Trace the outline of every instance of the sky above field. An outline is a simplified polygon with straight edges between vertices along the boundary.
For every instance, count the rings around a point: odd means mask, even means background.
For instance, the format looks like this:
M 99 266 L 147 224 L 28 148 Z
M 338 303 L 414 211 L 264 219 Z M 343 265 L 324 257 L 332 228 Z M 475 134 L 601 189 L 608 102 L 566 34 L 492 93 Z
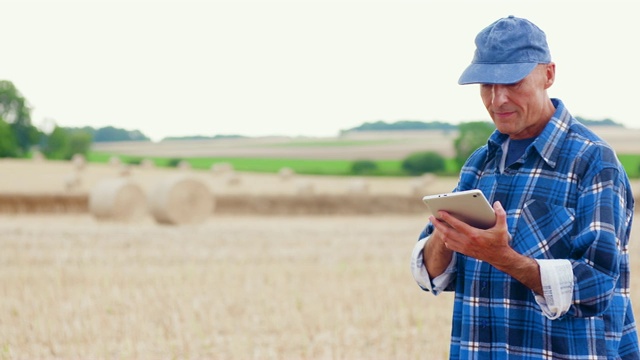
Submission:
M 411 120 L 452 122 L 490 120 L 480 100 L 478 85 L 457 86 L 457 78 L 471 60 L 477 32 L 499 18 L 512 14 L 530 19 L 546 32 L 553 59 L 557 63 L 556 80 L 549 95 L 561 98 L 574 115 L 592 119 L 610 119 L 635 128 L 640 127 L 639 92 L 640 74 L 638 70 L 640 22 L 635 1 L 428 1 L 387 0 L 195 1 L 90 0 L 78 1 L 0 1 L 3 53 L 0 57 L 0 79 L 12 81 L 32 106 L 32 123 L 44 130 L 58 126 L 113 126 L 130 130 L 139 129 L 155 141 L 167 136 L 234 134 L 251 135 L 330 136 L 365 122 Z

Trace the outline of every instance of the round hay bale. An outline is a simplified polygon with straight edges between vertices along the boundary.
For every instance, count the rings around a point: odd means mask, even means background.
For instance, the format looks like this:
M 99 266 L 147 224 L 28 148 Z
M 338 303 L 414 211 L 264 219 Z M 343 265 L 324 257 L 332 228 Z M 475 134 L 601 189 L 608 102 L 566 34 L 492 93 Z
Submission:
M 84 155 L 76 153 L 72 157 L 71 162 L 72 160 L 72 164 L 75 169 L 80 170 L 84 169 L 86 165 L 86 160 Z
M 417 179 L 412 179 L 409 184 L 410 195 L 417 195 L 424 194 L 426 190 L 425 189 L 424 181 L 420 178 L 415 178 Z
M 64 179 L 64 187 L 66 191 L 70 192 L 78 190 L 80 188 L 82 181 L 81 177 L 77 170 L 71 173 L 66 175 Z
M 242 180 L 239 174 L 236 173 L 232 171 L 225 175 L 225 183 L 230 186 L 236 186 L 241 184 Z
M 155 168 L 155 164 L 153 160 L 151 159 L 146 158 L 142 160 L 141 160 L 140 166 L 144 168 L 147 169 Z
M 147 204 L 145 195 L 141 188 L 128 179 L 122 178 L 111 178 L 99 181 L 91 190 L 89 196 L 89 211 L 97 220 L 125 221 L 132 221 L 140 219 L 147 214 Z
M 279 170 L 279 176 L 281 180 L 286 181 L 292 178 L 295 173 L 294 170 L 288 167 L 284 167 Z
M 214 201 L 212 193 L 204 183 L 191 177 L 184 175 L 174 175 L 166 178 L 157 185 L 151 194 L 149 200 L 151 212 L 154 218 L 158 223 L 175 225 L 200 223 L 204 221 L 212 214 L 214 206 Z
M 33 151 L 32 156 L 32 160 L 36 162 L 40 162 L 46 160 L 42 152 L 35 150 L 37 151 Z
M 430 186 L 436 182 L 437 180 L 437 175 L 436 175 L 432 173 L 423 173 L 425 174 L 421 175 L 421 179 L 424 186 Z
M 314 194 L 315 190 L 315 188 L 314 183 L 307 179 L 303 179 L 296 182 L 295 187 L 295 193 L 299 195 L 309 195 Z
M 122 177 L 130 176 L 132 170 L 131 165 L 122 163 L 124 164 L 121 164 L 118 170 L 118 175 Z
M 232 165 L 232 164 L 226 162 L 223 162 L 219 163 L 215 163 L 211 166 L 211 170 L 214 175 L 218 174 L 222 174 L 232 172 L 234 169 Z
M 409 185 L 409 190 L 411 195 L 425 195 L 428 191 L 431 186 L 436 184 L 438 179 L 436 174 L 431 173 L 425 173 L 420 176 L 412 179 Z
M 184 160 L 180 160 L 177 165 L 177 168 L 180 170 L 189 170 L 193 167 L 192 166 L 188 161 Z
M 122 163 L 120 158 L 116 156 L 111 156 L 109 160 L 109 165 L 114 166 L 120 166 L 121 164 Z
M 634 197 L 637 201 L 640 201 L 640 180 L 631 183 L 632 190 Z
M 349 194 L 367 194 L 369 191 L 369 182 L 363 179 L 354 179 L 349 182 L 348 187 L 347 189 Z

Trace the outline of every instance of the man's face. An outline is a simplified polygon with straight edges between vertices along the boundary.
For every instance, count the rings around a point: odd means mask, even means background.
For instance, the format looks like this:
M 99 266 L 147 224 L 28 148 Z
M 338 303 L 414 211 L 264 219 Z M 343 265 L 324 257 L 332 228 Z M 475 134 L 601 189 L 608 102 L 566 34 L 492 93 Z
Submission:
M 539 65 L 528 75 L 518 83 L 505 85 L 501 84 L 480 84 L 481 98 L 498 131 L 509 136 L 513 139 L 524 139 L 534 137 L 540 134 L 555 111 L 547 95 L 546 90 L 553 83 L 555 76 L 555 65 L 552 63 Z

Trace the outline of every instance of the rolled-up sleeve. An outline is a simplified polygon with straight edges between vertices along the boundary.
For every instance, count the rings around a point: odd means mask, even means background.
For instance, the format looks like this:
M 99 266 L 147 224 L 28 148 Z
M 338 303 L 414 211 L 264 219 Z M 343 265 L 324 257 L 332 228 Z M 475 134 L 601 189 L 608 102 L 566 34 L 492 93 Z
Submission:
M 535 261 L 539 263 L 542 286 L 544 295 L 535 295 L 535 300 L 541 308 L 544 315 L 551 320 L 557 319 L 564 315 L 569 309 L 572 303 L 573 283 L 573 274 L 571 262 L 564 259 L 540 259 Z
M 423 250 L 430 237 L 426 237 L 419 240 L 414 247 L 411 258 L 411 271 L 414 278 L 417 283 L 423 290 L 431 292 L 436 295 L 445 290 L 450 283 L 455 279 L 456 267 L 456 256 L 453 256 L 451 262 L 442 274 L 432 279 L 430 277 L 427 271 L 424 260 Z

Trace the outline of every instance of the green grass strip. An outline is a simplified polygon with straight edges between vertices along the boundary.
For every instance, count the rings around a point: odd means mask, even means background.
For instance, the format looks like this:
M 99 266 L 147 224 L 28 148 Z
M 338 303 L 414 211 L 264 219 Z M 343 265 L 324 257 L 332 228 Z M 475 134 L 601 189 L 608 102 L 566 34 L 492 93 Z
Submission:
M 640 178 L 640 154 L 619 154 L 618 157 L 630 178 Z
M 215 163 L 230 163 L 237 171 L 267 173 L 276 173 L 286 166 L 299 174 L 318 175 L 331 175 L 340 176 L 359 175 L 352 173 L 353 160 L 313 159 L 291 159 L 269 158 L 199 157 L 185 158 L 145 157 L 125 155 L 120 155 L 98 152 L 90 152 L 87 157 L 89 162 L 107 163 L 111 157 L 118 156 L 123 163 L 139 164 L 143 157 L 151 160 L 159 167 L 175 167 L 180 160 L 187 161 L 195 169 L 210 169 Z M 366 175 L 373 176 L 408 176 L 402 168 L 402 160 L 374 160 L 378 170 Z M 619 158 L 630 178 L 640 178 L 640 154 L 620 154 Z M 446 159 L 446 167 L 444 172 L 439 175 L 447 176 L 457 176 L 460 170 L 459 166 L 454 159 Z
M 383 145 L 392 144 L 402 142 L 397 140 L 386 140 L 319 140 L 313 141 L 309 140 L 301 141 L 291 141 L 266 145 L 270 147 L 345 147 L 360 146 Z M 264 144 L 259 146 L 265 146 Z

